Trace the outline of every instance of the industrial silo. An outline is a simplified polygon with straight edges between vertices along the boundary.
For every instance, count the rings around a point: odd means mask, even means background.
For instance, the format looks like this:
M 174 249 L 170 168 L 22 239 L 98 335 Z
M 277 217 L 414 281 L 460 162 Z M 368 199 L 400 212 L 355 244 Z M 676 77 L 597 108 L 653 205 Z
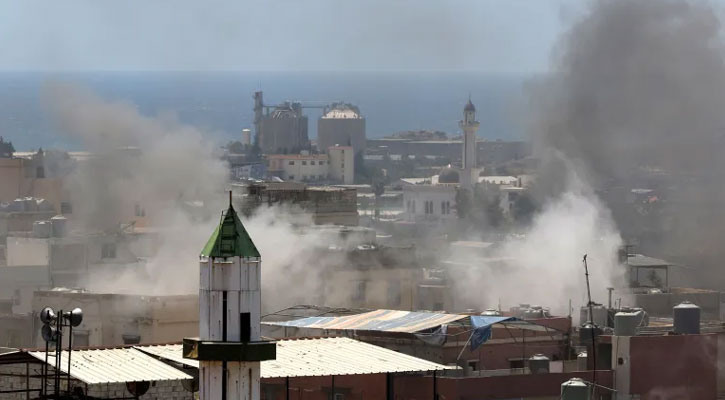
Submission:
M 345 146 L 352 146 L 355 155 L 365 150 L 366 144 L 366 132 L 365 119 L 361 114 L 359 108 L 351 104 L 343 103 L 335 103 L 324 109 L 322 116 L 318 119 L 317 145 L 320 152 L 326 153 L 327 149 L 336 145 Z

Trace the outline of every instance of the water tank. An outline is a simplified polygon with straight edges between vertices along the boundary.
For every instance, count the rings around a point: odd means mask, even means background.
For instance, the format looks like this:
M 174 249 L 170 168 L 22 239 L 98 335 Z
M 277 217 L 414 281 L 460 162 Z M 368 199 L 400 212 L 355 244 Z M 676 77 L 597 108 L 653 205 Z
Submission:
M 577 371 L 585 371 L 589 369 L 587 367 L 588 363 L 588 355 L 586 351 L 584 351 L 577 354 Z
M 590 400 L 590 391 L 589 387 L 582 379 L 578 378 L 571 378 L 570 380 L 561 384 L 561 391 L 560 400 Z
M 35 221 L 32 228 L 33 236 L 37 238 L 50 238 L 52 230 L 50 221 Z
M 674 332 L 677 334 L 700 334 L 700 307 L 688 301 L 685 301 L 673 308 Z
M 638 328 L 642 319 L 642 314 L 635 312 L 617 312 L 614 317 L 614 332 L 615 336 L 635 336 Z
M 596 325 L 602 327 L 607 326 L 608 312 L 607 308 L 600 304 L 593 304 L 592 307 L 593 318 L 590 317 L 589 308 L 588 306 L 582 306 L 580 310 L 580 324 L 584 324 L 586 322 L 592 322 Z
M 595 338 L 601 335 L 602 331 L 598 326 L 587 323 L 580 327 L 579 332 L 579 341 L 581 346 L 587 346 L 592 344 L 592 338 Z
M 528 362 L 529 366 L 529 369 L 532 374 L 536 374 L 549 373 L 550 371 L 550 359 L 542 354 L 536 354 L 529 358 Z
M 486 309 L 485 311 L 481 312 L 481 314 L 479 315 L 486 316 L 500 316 L 502 315 L 498 310 L 494 309 Z
M 52 225 L 52 233 L 54 237 L 64 237 L 66 233 L 67 227 L 67 218 L 61 215 L 57 215 L 52 217 L 50 221 Z

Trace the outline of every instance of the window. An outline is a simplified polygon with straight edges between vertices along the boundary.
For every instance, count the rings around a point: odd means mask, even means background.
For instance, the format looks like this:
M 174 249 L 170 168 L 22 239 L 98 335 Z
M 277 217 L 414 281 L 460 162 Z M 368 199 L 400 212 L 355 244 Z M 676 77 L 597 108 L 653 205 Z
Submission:
M 325 161 L 319 161 L 319 165 L 325 165 Z
M 42 166 L 38 166 L 36 169 L 36 178 L 45 178 L 45 174 L 44 167 Z
M 351 300 L 354 302 L 364 302 L 366 298 L 366 281 L 357 281 L 352 296 Z
M 61 202 L 60 207 L 60 213 L 63 214 L 72 214 L 72 206 L 70 202 Z
M 288 178 L 290 180 L 294 180 L 295 178 L 295 176 L 293 175 L 289 175 Z
M 135 207 L 135 216 L 138 217 L 145 217 L 145 209 L 143 209 L 139 203 L 136 203 L 134 209 Z
M 114 243 L 106 243 L 102 245 L 102 258 L 116 258 L 116 244 Z
M 310 161 L 310 165 L 315 165 L 315 161 L 313 160 L 314 161 Z
M 289 160 L 288 165 L 292 166 L 295 165 L 295 162 L 293 161 L 290 161 Z
M 122 337 L 123 341 L 125 345 L 129 345 L 140 344 L 141 340 L 140 335 L 134 334 L 123 334 Z
M 388 294 L 387 292 L 388 300 L 388 305 L 393 306 L 398 306 L 402 303 L 401 288 L 401 283 L 399 280 L 395 280 L 388 283 Z
M 478 369 L 478 360 L 468 360 L 467 363 L 468 368 L 472 371 L 477 371 Z
M 307 161 L 302 161 L 302 165 L 305 166 L 303 165 L 307 165 Z
M 513 369 L 520 369 L 525 367 L 525 360 L 521 359 L 509 359 L 510 368 Z
M 448 215 L 446 214 L 450 214 L 450 202 L 448 201 L 445 201 L 441 202 L 441 214 Z
M 74 328 L 73 335 L 73 341 L 72 345 L 75 347 L 85 347 L 89 346 L 89 333 L 88 331 L 76 330 Z

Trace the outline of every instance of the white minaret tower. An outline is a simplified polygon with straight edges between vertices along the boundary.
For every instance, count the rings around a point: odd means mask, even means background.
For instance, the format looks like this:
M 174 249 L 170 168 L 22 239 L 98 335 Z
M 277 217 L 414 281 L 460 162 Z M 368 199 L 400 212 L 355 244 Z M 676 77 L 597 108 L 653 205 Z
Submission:
M 276 343 L 260 340 L 261 286 L 261 257 L 256 247 L 247 233 L 231 203 L 231 192 L 229 208 L 222 215 L 221 220 L 200 255 L 199 320 L 199 338 L 184 339 L 184 357 L 198 360 L 200 364 L 199 372 L 200 400 L 260 400 L 260 361 L 276 358 Z
M 470 187 L 476 183 L 478 179 L 478 172 L 476 162 L 476 133 L 479 127 L 479 122 L 475 120 L 475 108 L 469 96 L 469 100 L 464 108 L 464 118 L 459 123 L 460 128 L 464 131 L 464 136 L 462 162 L 462 172 L 460 178 L 460 182 L 463 187 Z

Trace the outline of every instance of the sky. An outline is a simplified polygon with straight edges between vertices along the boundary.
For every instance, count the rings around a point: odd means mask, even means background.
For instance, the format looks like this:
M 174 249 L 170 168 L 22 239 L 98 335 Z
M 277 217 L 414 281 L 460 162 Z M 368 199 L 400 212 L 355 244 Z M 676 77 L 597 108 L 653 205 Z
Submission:
M 62 1 L 0 0 L 0 70 L 85 71 L 214 70 L 251 71 L 465 70 L 492 73 L 525 74 L 546 70 L 552 47 L 568 20 L 576 16 L 578 0 L 341 0 L 245 0 L 239 1 L 149 0 L 66 0 Z

